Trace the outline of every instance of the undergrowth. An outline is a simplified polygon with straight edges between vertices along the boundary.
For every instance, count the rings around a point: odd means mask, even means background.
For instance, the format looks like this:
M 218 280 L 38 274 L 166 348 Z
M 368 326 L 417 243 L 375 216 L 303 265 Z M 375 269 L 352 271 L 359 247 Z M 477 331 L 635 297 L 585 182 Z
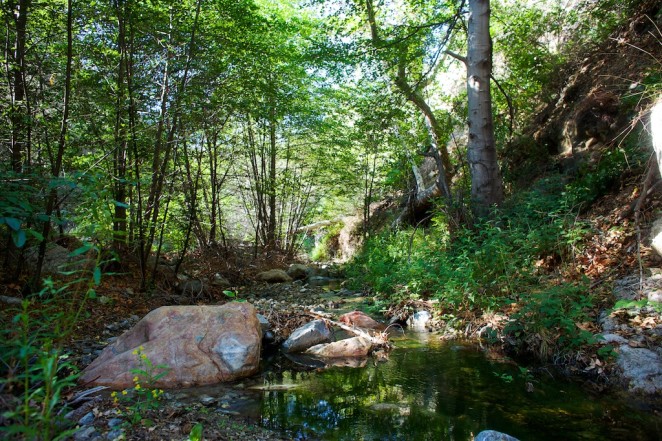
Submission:
M 78 429 L 64 417 L 67 411 L 65 395 L 75 386 L 78 375 L 76 366 L 69 361 L 69 356 L 64 348 L 85 311 L 84 307 L 87 301 L 96 298 L 95 287 L 99 285 L 102 274 L 99 249 L 87 244 L 68 254 L 70 258 L 81 258 L 85 253 L 89 257 L 72 265 L 72 270 L 60 272 L 60 280 L 44 279 L 42 290 L 22 300 L 19 306 L 2 311 L 0 318 L 7 321 L 9 325 L 0 330 L 0 394 L 4 398 L 0 403 L 0 434 L 3 439 L 56 440 L 70 438 Z M 96 260 L 90 260 L 91 255 L 96 255 Z
M 520 350 L 533 352 L 543 359 L 556 359 L 595 341 L 591 333 L 579 326 L 588 320 L 595 302 L 586 279 L 576 272 L 562 270 L 572 266 L 582 249 L 583 239 L 592 232 L 591 224 L 581 219 L 579 213 L 600 196 L 609 191 L 625 169 L 633 165 L 636 147 L 632 146 L 630 151 L 614 150 L 595 166 L 584 171 L 573 182 L 559 173 L 539 180 L 531 189 L 513 196 L 492 218 L 469 229 L 456 230 L 451 239 L 443 210 L 437 210 L 428 228 L 383 232 L 368 239 L 362 251 L 348 266 L 347 273 L 356 284 L 372 287 L 380 300 L 393 304 L 409 300 L 426 299 L 438 301 L 438 315 L 455 328 L 487 312 L 508 311 L 509 323 L 502 331 Z

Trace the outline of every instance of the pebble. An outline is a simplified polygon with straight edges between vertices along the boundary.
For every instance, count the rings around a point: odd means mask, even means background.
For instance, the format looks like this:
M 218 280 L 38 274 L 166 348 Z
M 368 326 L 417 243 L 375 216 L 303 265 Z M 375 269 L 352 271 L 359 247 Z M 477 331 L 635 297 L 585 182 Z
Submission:
M 118 427 L 122 425 L 124 421 L 122 419 L 118 418 L 113 418 L 108 421 L 108 427 L 112 429 L 113 428 Z
M 118 439 L 123 439 L 124 431 L 118 428 L 107 433 L 106 438 L 111 441 L 120 440 Z
M 82 426 L 87 426 L 91 425 L 94 421 L 95 420 L 95 416 L 93 412 L 89 412 L 79 419 L 78 424 Z
M 199 400 L 201 404 L 207 407 L 213 405 L 216 401 L 217 400 L 213 397 L 206 395 L 204 395 L 200 397 Z
M 96 431 L 95 427 L 91 426 L 86 426 L 81 429 L 81 430 L 76 432 L 73 437 L 75 441 L 86 441 L 98 436 L 98 434 Z

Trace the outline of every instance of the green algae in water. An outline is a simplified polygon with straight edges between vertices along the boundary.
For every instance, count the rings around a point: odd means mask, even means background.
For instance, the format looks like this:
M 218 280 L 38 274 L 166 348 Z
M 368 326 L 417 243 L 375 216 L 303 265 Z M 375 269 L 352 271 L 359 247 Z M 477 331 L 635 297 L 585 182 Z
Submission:
M 264 392 L 260 405 L 261 423 L 268 428 L 285 431 L 293 439 L 356 440 L 469 440 L 480 431 L 490 429 L 508 433 L 522 440 L 662 440 L 662 421 L 649 414 L 635 410 L 612 398 L 591 396 L 575 384 L 556 381 L 550 378 L 527 379 L 515 365 L 499 360 L 491 360 L 474 346 L 454 343 L 442 344 L 433 340 L 422 344 L 415 340 L 401 341 L 386 363 L 370 363 L 364 368 L 331 368 L 321 371 L 280 373 L 276 382 L 297 382 L 301 386 L 294 390 L 273 390 Z M 534 385 L 533 392 L 527 392 L 527 381 Z

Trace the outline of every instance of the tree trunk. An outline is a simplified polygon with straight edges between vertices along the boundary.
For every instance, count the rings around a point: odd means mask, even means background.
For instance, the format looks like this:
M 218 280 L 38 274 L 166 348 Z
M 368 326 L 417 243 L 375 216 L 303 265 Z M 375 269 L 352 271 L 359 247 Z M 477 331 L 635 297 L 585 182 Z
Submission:
M 114 169 L 114 195 L 115 202 L 113 224 L 113 241 L 116 248 L 121 249 L 126 244 L 127 236 L 127 207 L 126 200 L 127 196 L 126 185 L 127 157 L 127 146 L 128 138 L 124 116 L 126 96 L 125 74 L 127 70 L 126 63 L 128 63 L 126 33 L 126 23 L 129 12 L 126 4 L 116 0 L 115 4 L 118 20 L 118 37 L 117 41 L 120 59 L 119 60 L 117 81 L 116 116 L 114 136 L 115 140 Z
M 276 231 L 277 227 L 276 214 L 276 207 L 277 203 L 276 194 L 276 161 L 277 157 L 275 103 L 272 102 L 272 107 L 270 111 L 269 132 L 269 159 L 268 182 L 268 201 L 269 209 L 267 235 L 267 248 L 276 248 Z
M 70 103 L 73 50 L 73 33 L 72 29 L 73 25 L 72 0 L 67 0 L 67 44 L 65 80 L 65 85 L 63 97 L 63 110 L 58 145 L 58 149 L 54 164 L 52 166 L 52 174 L 55 179 L 60 175 L 66 142 L 66 137 L 68 130 Z M 56 208 L 57 198 L 57 187 L 54 187 L 50 190 L 45 213 L 46 219 L 44 222 L 42 233 L 43 239 L 39 246 L 37 267 L 34 273 L 31 285 L 34 291 L 41 285 L 41 274 L 46 252 L 46 246 L 48 241 L 51 228 L 51 217 Z
M 468 143 L 468 159 L 471 176 L 471 195 L 472 211 L 476 217 L 484 217 L 488 215 L 492 206 L 500 204 L 503 200 L 503 188 L 499 165 L 498 167 L 494 133 L 490 88 L 490 78 L 492 66 L 492 45 L 489 30 L 490 7 L 489 0 L 469 0 L 467 73 L 468 115 L 469 136 Z
M 13 5 L 13 13 L 16 29 L 13 58 L 12 75 L 12 106 L 10 119 L 12 124 L 11 133 L 11 160 L 12 170 L 17 173 L 21 173 L 23 169 L 24 154 L 27 147 L 28 139 L 27 135 L 28 121 L 27 123 L 28 115 L 26 107 L 25 59 L 26 45 L 26 38 L 28 11 L 31 5 L 31 0 L 19 0 L 17 4 Z

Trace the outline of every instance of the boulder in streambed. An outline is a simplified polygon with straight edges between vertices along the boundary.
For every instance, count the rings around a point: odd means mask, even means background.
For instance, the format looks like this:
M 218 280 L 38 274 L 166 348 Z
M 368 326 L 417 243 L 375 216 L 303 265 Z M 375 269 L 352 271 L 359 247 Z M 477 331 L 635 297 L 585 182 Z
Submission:
M 633 348 L 628 345 L 621 345 L 618 349 L 619 354 L 617 361 L 618 366 L 622 369 L 623 378 L 628 382 L 629 391 L 650 394 L 662 392 L 662 358 L 656 353 L 648 349 L 642 348 Z
M 260 358 L 262 331 L 253 306 L 248 303 L 233 302 L 218 306 L 165 306 L 152 311 L 110 345 L 83 372 L 79 382 L 88 385 L 100 385 L 120 389 L 134 386 L 132 369 L 143 368 L 140 364 L 140 353 L 155 366 L 163 365 L 168 367 L 168 373 L 150 386 L 163 388 L 186 387 L 231 381 L 252 375 L 258 371 Z
M 380 331 L 386 330 L 386 326 L 382 323 L 376 321 L 366 314 L 360 311 L 356 310 L 345 314 L 339 317 L 339 321 L 347 325 L 352 326 L 359 328 Z
M 499 432 L 492 430 L 486 430 L 479 433 L 474 439 L 474 441 L 519 441 L 518 439 L 504 433 Z
M 292 278 L 283 270 L 279 269 L 274 269 L 266 271 L 257 274 L 256 279 L 259 281 L 270 283 L 282 283 L 291 282 Z
M 307 278 L 311 272 L 311 270 L 308 266 L 301 264 L 293 264 L 288 268 L 287 273 L 292 279 L 297 280 L 303 280 Z
M 356 358 L 367 357 L 372 347 L 371 341 L 361 337 L 354 337 L 326 344 L 320 344 L 307 349 L 306 354 L 321 358 Z
M 315 320 L 296 329 L 283 344 L 283 351 L 287 353 L 293 353 L 302 352 L 315 345 L 332 341 L 331 340 L 331 333 L 325 322 L 322 320 Z

